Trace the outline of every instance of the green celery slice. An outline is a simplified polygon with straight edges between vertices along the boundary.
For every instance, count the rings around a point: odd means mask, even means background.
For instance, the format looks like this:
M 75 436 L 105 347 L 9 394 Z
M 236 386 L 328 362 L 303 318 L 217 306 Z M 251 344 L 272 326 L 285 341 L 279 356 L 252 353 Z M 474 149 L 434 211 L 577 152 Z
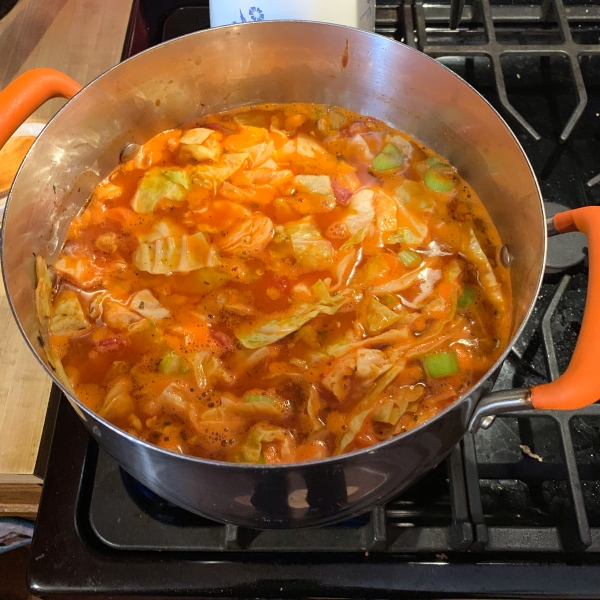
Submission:
M 458 298 L 457 305 L 458 308 L 465 308 L 469 306 L 476 300 L 477 296 L 477 292 L 474 287 L 470 285 L 466 285 L 460 297 Z
M 404 250 L 398 253 L 398 257 L 404 264 L 405 266 L 410 267 L 416 266 L 416 265 L 421 263 L 422 260 L 419 254 L 411 250 Z
M 249 393 L 244 395 L 244 401 L 248 403 L 261 402 L 267 402 L 274 405 L 274 398 L 270 396 L 266 395 L 250 394 Z
M 190 369 L 185 361 L 173 351 L 171 351 L 162 358 L 158 366 L 159 373 L 167 374 L 180 375 L 189 373 Z
M 388 171 L 402 166 L 404 162 L 404 156 L 401 150 L 396 145 L 389 143 L 384 148 L 381 153 L 377 155 L 373 161 L 372 166 L 376 171 Z
M 439 352 L 425 356 L 423 362 L 427 377 L 431 379 L 440 378 L 459 373 L 460 371 L 456 354 L 450 350 L 446 352 Z
M 431 190 L 435 192 L 448 192 L 454 189 L 454 182 L 443 172 L 447 167 L 441 165 L 437 165 L 429 168 L 425 175 L 424 180 L 425 185 Z

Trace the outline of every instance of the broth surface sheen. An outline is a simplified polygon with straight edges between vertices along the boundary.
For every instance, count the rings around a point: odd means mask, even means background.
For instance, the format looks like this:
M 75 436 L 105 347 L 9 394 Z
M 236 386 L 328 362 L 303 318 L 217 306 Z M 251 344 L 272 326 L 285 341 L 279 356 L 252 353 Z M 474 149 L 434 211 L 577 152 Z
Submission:
M 259 106 L 206 117 L 189 128 L 166 131 L 147 141 L 133 159 L 117 167 L 95 190 L 86 209 L 71 223 L 63 249 L 53 266 L 57 276 L 54 284 L 42 258 L 37 257 L 37 305 L 49 359 L 58 375 L 83 403 L 112 423 L 138 437 L 169 450 L 217 460 L 256 463 L 279 463 L 319 459 L 371 446 L 416 427 L 455 401 L 484 375 L 508 345 L 512 310 L 509 272 L 498 259 L 502 242 L 487 212 L 473 190 L 442 157 L 380 121 L 339 108 L 308 104 Z

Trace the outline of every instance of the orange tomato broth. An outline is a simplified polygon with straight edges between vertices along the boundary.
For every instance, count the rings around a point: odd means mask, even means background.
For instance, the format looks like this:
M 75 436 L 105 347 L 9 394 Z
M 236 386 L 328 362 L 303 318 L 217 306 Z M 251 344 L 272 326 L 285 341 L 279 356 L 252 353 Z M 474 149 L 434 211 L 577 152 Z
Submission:
M 442 159 L 413 139 L 378 120 L 321 104 L 262 105 L 207 117 L 190 128 L 162 132 L 143 145 L 135 158 L 118 166 L 95 190 L 84 211 L 72 222 L 63 248 L 54 265 L 57 274 L 48 324 L 50 342 L 80 400 L 104 418 L 137 437 L 176 452 L 225 461 L 276 463 L 318 459 L 374 445 L 419 425 L 455 401 L 483 376 L 507 346 L 511 322 L 510 275 L 498 259 L 502 241 L 482 204 L 470 186 Z M 450 369 L 424 370 L 433 355 L 450 360 Z

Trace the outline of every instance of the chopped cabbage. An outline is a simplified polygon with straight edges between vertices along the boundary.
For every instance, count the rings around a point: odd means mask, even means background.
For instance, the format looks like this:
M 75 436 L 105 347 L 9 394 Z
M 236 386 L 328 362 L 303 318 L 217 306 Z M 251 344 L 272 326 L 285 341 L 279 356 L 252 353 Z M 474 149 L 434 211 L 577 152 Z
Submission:
M 337 454 L 341 454 L 348 445 L 353 442 L 356 436 L 361 430 L 368 415 L 370 414 L 371 410 L 369 409 L 358 414 L 351 419 L 348 430 L 342 437 L 338 447 Z
M 319 412 L 321 408 L 321 402 L 319 394 L 315 386 L 310 386 L 309 396 L 307 402 L 307 414 L 312 423 L 313 427 L 312 431 L 315 431 L 319 429 L 322 429 L 325 425 L 319 416 Z
M 437 269 L 425 268 L 420 273 L 419 278 L 421 281 L 421 289 L 418 295 L 411 301 L 404 299 L 404 304 L 412 308 L 418 309 L 423 305 L 424 301 L 430 297 L 434 290 L 435 285 L 442 277 L 441 271 Z
M 186 234 L 186 230 L 171 219 L 165 218 L 153 224 L 151 230 L 146 234 L 138 237 L 138 241 L 141 243 L 152 243 L 161 238 L 174 237 L 180 237 Z
M 116 419 L 125 417 L 134 412 L 134 401 L 130 394 L 131 383 L 127 378 L 123 377 L 118 379 L 108 391 L 103 404 L 98 411 L 99 416 L 112 422 Z
M 35 295 L 37 313 L 40 324 L 45 325 L 46 321 L 51 315 L 51 303 L 52 283 L 45 259 L 38 255 L 36 258 L 36 271 L 37 283 Z
M 385 389 L 404 369 L 406 365 L 406 360 L 402 358 L 399 359 L 377 379 L 373 387 L 363 398 L 357 406 L 355 410 L 364 410 L 371 407 L 373 402 Z
M 397 213 L 397 204 L 395 200 L 386 194 L 379 192 L 375 198 L 376 218 L 378 231 L 382 233 L 397 230 L 398 226 L 396 215 Z
M 335 395 L 338 400 L 342 400 L 348 393 L 350 389 L 349 381 L 354 375 L 356 367 L 356 356 L 349 354 L 336 361 L 332 366 L 331 370 L 327 374 L 322 380 L 322 384 Z
M 190 236 L 185 235 L 179 238 L 171 237 L 159 239 L 152 243 L 143 243 L 138 246 L 134 256 L 134 263 L 139 270 L 155 274 L 184 273 L 207 267 L 219 266 L 220 262 L 216 251 L 207 241 L 203 234 L 199 232 Z
M 344 211 L 346 215 L 343 219 L 343 221 L 352 235 L 358 233 L 361 229 L 366 227 L 372 223 L 375 217 L 374 201 L 375 193 L 372 189 L 362 189 L 355 193 L 352 197 L 347 207 Z
M 389 362 L 387 357 L 381 350 L 361 348 L 356 351 L 356 376 L 361 380 L 363 384 L 370 384 L 382 374 L 388 370 L 392 366 Z
M 190 356 L 189 361 L 192 365 L 199 391 L 205 391 L 214 380 L 219 380 L 224 383 L 231 383 L 233 380 L 233 375 L 226 369 L 221 360 L 214 356 L 207 350 L 202 350 Z
M 238 418 L 245 418 L 254 416 L 263 417 L 276 417 L 281 416 L 281 411 L 274 403 L 267 400 L 251 402 L 245 402 L 233 401 L 228 398 L 223 396 L 221 399 L 221 406 L 210 409 L 202 413 L 200 417 L 201 421 L 228 421 Z
M 266 247 L 273 237 L 274 233 L 274 226 L 272 221 L 266 216 L 260 213 L 256 213 L 241 221 L 240 221 L 229 227 L 226 235 L 217 240 L 219 246 L 222 253 L 227 255 L 248 256 L 255 254 L 261 251 Z
M 170 311 L 163 307 L 160 303 L 149 290 L 145 289 L 135 294 L 131 301 L 131 308 L 141 315 L 152 320 L 159 320 L 164 319 L 170 316 Z
M 424 389 L 419 386 L 402 388 L 398 390 L 394 390 L 394 398 L 373 410 L 373 420 L 384 423 L 395 425 L 407 410 L 409 405 L 417 400 L 422 396 Z
M 489 296 L 490 299 L 496 307 L 501 313 L 505 310 L 504 300 L 501 287 L 497 280 L 491 265 L 480 244 L 473 230 L 470 230 L 469 246 L 463 250 L 469 260 L 474 263 L 479 273 L 480 281 Z
M 61 293 L 58 298 L 54 307 L 54 313 L 49 324 L 50 334 L 58 336 L 67 336 L 71 337 L 86 330 L 90 325 L 85 315 L 77 295 L 74 291 L 68 290 Z
M 280 455 L 283 461 L 289 461 L 292 456 L 292 450 L 293 438 L 291 433 L 287 430 L 279 427 L 262 424 L 257 424 L 251 430 L 241 450 L 241 459 L 246 462 L 254 463 L 258 463 L 261 459 L 263 443 L 271 443 L 277 441 L 281 443 L 280 448 Z
M 333 198 L 334 196 L 333 190 L 330 177 L 326 175 L 296 175 L 294 178 L 294 182 L 306 190 L 313 193 L 331 197 Z
M 370 256 L 365 264 L 359 269 L 358 279 L 360 283 L 364 283 L 368 286 L 372 286 L 383 277 L 387 277 L 390 270 L 390 265 L 381 253 L 377 253 L 377 254 Z
M 333 315 L 346 302 L 346 298 L 340 295 L 336 295 L 329 301 L 320 301 L 315 304 L 304 304 L 296 307 L 291 314 L 283 317 L 274 319 L 248 330 L 237 331 L 235 334 L 245 347 L 250 349 L 259 348 L 275 342 L 296 331 L 313 318 L 322 313 Z
M 247 161 L 250 155 L 243 153 L 227 154 L 223 156 L 221 161 L 213 165 L 201 164 L 193 168 L 193 173 L 197 182 L 201 185 L 212 188 L 226 180 L 243 166 Z
M 355 352 L 348 353 L 334 362 L 331 369 L 322 380 L 323 385 L 333 393 L 339 401 L 341 400 L 349 393 L 350 387 L 348 380 L 355 377 L 362 387 L 368 386 L 383 373 L 390 369 L 391 365 L 383 352 L 379 350 L 369 349 L 359 349 Z
M 395 293 L 406 289 L 410 287 L 418 281 L 423 270 L 421 265 L 420 267 L 409 272 L 399 278 L 372 288 L 371 293 L 375 295 L 379 295 L 389 293 Z
M 182 149 L 187 152 L 198 161 L 207 160 L 211 160 L 215 161 L 219 159 L 222 151 L 222 147 L 217 138 L 218 134 L 214 130 L 203 128 L 196 128 L 187 131 L 181 138 Z
M 103 301 L 103 306 L 102 319 L 105 324 L 114 329 L 123 330 L 128 330 L 133 326 L 140 322 L 142 319 L 137 313 L 130 310 L 125 307 L 119 302 L 109 298 Z
M 343 153 L 349 157 L 356 157 L 362 162 L 371 164 L 374 159 L 374 156 L 364 138 L 361 134 L 357 134 L 347 143 L 347 150 Z
M 324 240 L 318 228 L 310 218 L 306 218 L 300 221 L 286 223 L 285 228 L 291 241 L 295 258 L 300 265 L 312 269 L 325 269 L 332 265 L 333 261 L 333 247 L 329 241 Z
M 314 139 L 312 137 L 300 134 L 297 138 L 297 153 L 302 156 L 313 158 L 318 155 L 325 153 L 324 148 Z
M 273 168 L 271 167 L 265 167 L 263 164 L 270 160 L 275 151 L 275 146 L 272 140 L 268 142 L 264 142 L 244 149 L 245 152 L 248 153 L 253 168 L 257 168 L 261 166 L 264 168 Z
M 331 295 L 328 289 L 326 284 L 320 279 L 310 288 L 313 294 L 321 301 L 332 305 L 335 301 Z
M 183 418 L 187 418 L 190 410 L 190 402 L 186 398 L 186 392 L 179 383 L 175 382 L 170 384 L 162 391 L 160 395 L 147 403 L 145 407 L 145 413 L 155 416 L 160 412 L 179 415 Z
M 190 369 L 186 362 L 178 355 L 173 351 L 171 351 L 162 358 L 158 366 L 158 371 L 164 374 L 181 375 L 189 373 Z
M 337 357 L 342 356 L 355 349 L 366 347 L 378 344 L 395 344 L 409 339 L 409 329 L 392 329 L 392 330 L 384 332 L 376 336 L 361 340 L 343 339 L 325 348 L 327 355 Z
M 371 335 L 375 335 L 380 333 L 398 321 L 402 317 L 374 298 L 371 298 L 367 306 L 366 313 L 366 318 L 367 332 Z
M 62 383 L 66 390 L 74 396 L 77 395 L 70 380 L 65 371 L 60 358 L 56 351 L 55 351 L 48 342 L 44 347 L 45 349 L 48 362 L 59 382 Z
M 353 248 L 351 247 L 363 242 L 367 234 L 367 226 L 360 229 L 353 235 L 340 247 L 340 251 L 345 252 Z
M 401 150 L 404 155 L 410 157 L 413 150 L 413 146 L 411 142 L 400 135 L 396 134 L 388 134 L 385 139 L 387 143 L 391 143 Z
M 166 169 L 155 167 L 146 172 L 142 178 L 131 202 L 131 206 L 135 212 L 143 214 L 152 212 L 158 203 L 162 198 L 166 198 L 174 202 L 179 202 L 184 199 L 191 186 L 191 179 L 190 175 L 186 170 L 173 167 Z
M 397 208 L 396 215 L 398 226 L 398 230 L 387 235 L 387 244 L 404 243 L 411 245 L 417 245 L 423 243 L 428 234 L 428 226 L 426 221 L 420 218 L 413 212 L 409 210 L 407 206 L 410 202 L 415 182 L 406 179 L 396 191 Z
M 195 128 L 187 131 L 181 136 L 180 141 L 183 144 L 202 144 L 210 135 L 214 133 L 214 130 L 206 128 Z
M 77 283 L 79 287 L 86 289 L 95 288 L 102 280 L 102 275 L 100 270 L 89 257 L 82 258 L 72 255 L 64 255 L 59 260 L 54 263 L 54 267 L 59 274 Z

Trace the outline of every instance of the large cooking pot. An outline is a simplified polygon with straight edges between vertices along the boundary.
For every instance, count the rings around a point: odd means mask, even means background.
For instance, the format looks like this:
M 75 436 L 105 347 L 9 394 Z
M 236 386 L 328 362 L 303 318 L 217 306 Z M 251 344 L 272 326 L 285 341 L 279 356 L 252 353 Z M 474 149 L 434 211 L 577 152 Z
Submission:
M 512 257 L 511 275 L 514 298 L 512 346 L 530 315 L 541 283 L 545 263 L 547 226 L 550 234 L 578 229 L 588 234 L 591 265 L 599 269 L 600 208 L 585 208 L 559 214 L 547 225 L 540 191 L 523 150 L 502 119 L 484 99 L 451 71 L 424 55 L 389 39 L 345 27 L 301 22 L 262 22 L 203 31 L 159 45 L 111 69 L 80 91 L 76 83 L 56 71 L 38 70 L 24 74 L 0 94 L 0 145 L 37 106 L 57 94 L 71 99 L 46 127 L 29 152 L 14 182 L 5 212 L 2 257 L 4 279 L 14 316 L 32 351 L 61 388 L 93 437 L 134 477 L 161 496 L 189 510 L 212 519 L 258 528 L 323 525 L 356 515 L 393 497 L 444 459 L 463 435 L 501 412 L 528 409 L 571 409 L 590 404 L 600 397 L 600 378 L 595 377 L 594 324 L 600 323 L 600 271 L 591 272 L 586 315 L 570 368 L 557 380 L 547 385 L 490 394 L 495 373 L 511 346 L 470 392 L 432 419 L 402 435 L 370 448 L 323 460 L 279 466 L 223 463 L 172 453 L 131 436 L 99 417 L 74 397 L 57 380 L 42 348 L 34 302 L 34 254 L 41 254 L 51 263 L 60 249 L 70 220 L 81 211 L 95 186 L 118 164 L 121 151 L 130 143 L 141 144 L 159 132 L 225 109 L 267 102 L 311 102 L 332 104 L 377 117 L 408 133 L 448 159 L 479 194 L 507 247 L 502 258 Z

